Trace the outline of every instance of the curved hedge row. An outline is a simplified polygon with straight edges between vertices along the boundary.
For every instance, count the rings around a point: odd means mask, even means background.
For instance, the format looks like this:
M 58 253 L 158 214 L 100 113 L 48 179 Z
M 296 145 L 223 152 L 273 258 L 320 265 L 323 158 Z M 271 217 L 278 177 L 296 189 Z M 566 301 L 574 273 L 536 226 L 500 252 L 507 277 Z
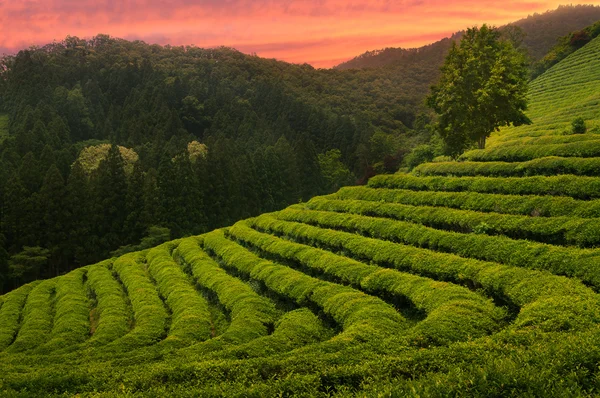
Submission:
M 459 159 L 475 161 L 506 161 L 513 162 L 530 160 L 549 156 L 572 157 L 579 157 L 583 158 L 596 157 L 600 157 L 600 139 L 560 144 L 528 145 L 516 146 L 496 146 L 486 149 L 469 151 L 463 154 Z
M 275 323 L 277 311 L 272 301 L 259 295 L 246 284 L 240 280 L 230 275 L 223 269 L 207 254 L 200 247 L 203 241 L 203 237 L 182 239 L 173 253 L 174 259 L 190 272 L 197 283 L 204 288 L 213 292 L 217 295 L 219 301 L 230 313 L 231 322 L 227 330 L 221 335 L 205 343 L 201 344 L 204 351 L 214 351 L 225 348 L 229 345 L 243 344 L 267 335 L 269 327 Z
M 170 330 L 165 342 L 175 341 L 182 344 L 189 344 L 193 342 L 208 340 L 211 336 L 211 328 L 210 313 L 207 300 L 199 294 L 189 282 L 187 277 L 171 256 L 169 248 L 173 248 L 174 244 L 164 244 L 149 251 L 146 256 L 148 263 L 148 271 L 157 284 L 158 290 L 165 299 L 167 304 L 172 311 L 172 315 Z
M 450 208 L 483 212 L 494 212 L 504 214 L 526 215 L 548 217 L 570 216 L 584 218 L 600 217 L 600 200 L 591 200 L 587 201 L 559 196 L 507 195 L 472 192 L 438 192 L 380 188 L 376 189 L 362 186 L 343 188 L 335 194 L 322 197 L 327 198 L 345 200 L 359 200 L 377 202 L 396 203 L 417 206 L 429 206 Z
M 3 296 L 3 304 L 0 310 L 0 351 L 4 350 L 7 347 L 13 342 L 20 327 L 20 322 L 22 315 L 23 308 L 32 289 L 41 282 L 37 281 L 23 286 Z
M 340 228 L 357 232 L 372 237 L 424 248 L 440 252 L 452 253 L 467 258 L 471 258 L 526 268 L 550 271 L 554 274 L 580 278 L 583 281 L 592 285 L 596 288 L 600 288 L 600 252 L 596 250 L 562 247 L 521 240 L 514 240 L 506 237 L 475 234 L 464 234 L 438 230 L 428 227 L 401 221 L 349 214 L 309 210 L 303 210 L 300 206 L 296 205 L 277 213 L 279 218 L 290 221 L 295 221 L 328 228 Z
M 437 175 L 448 176 L 499 176 L 497 177 L 545 175 L 549 176 L 565 174 L 570 174 L 584 176 L 596 176 L 600 175 L 600 158 L 585 158 L 543 157 L 524 162 L 500 162 L 496 161 L 484 162 L 474 162 L 470 161 L 458 162 L 449 162 L 427 163 L 419 165 L 413 170 L 413 174 L 424 176 L 433 176 Z
M 153 344 L 167 337 L 167 330 L 168 314 L 155 286 L 151 282 L 140 262 L 144 258 L 138 252 L 124 255 L 115 260 L 112 267 L 119 277 L 125 287 L 132 306 L 134 319 L 134 328 L 126 335 L 111 343 L 114 348 L 130 350 L 131 348 Z
M 259 337 L 248 342 L 224 350 L 213 353 L 207 357 L 220 360 L 227 359 L 251 358 L 258 357 L 263 358 L 291 351 L 295 349 L 326 340 L 334 336 L 332 331 L 324 326 L 320 319 L 307 308 L 300 308 L 283 314 L 274 324 L 274 331 L 271 335 Z
M 57 279 L 56 286 L 55 311 L 54 322 L 50 341 L 37 349 L 40 352 L 47 352 L 57 350 L 65 350 L 72 351 L 78 348 L 78 344 L 84 342 L 90 335 L 90 305 L 84 285 L 84 279 L 87 273 L 87 268 L 80 268 L 69 273 Z
M 464 191 L 486 193 L 493 193 L 519 195 L 538 195 L 569 196 L 576 199 L 600 198 L 600 178 L 568 175 L 545 177 L 541 176 L 516 178 L 516 177 L 429 177 L 418 177 L 405 174 L 395 175 L 378 175 L 369 180 L 369 187 L 376 188 L 384 188 L 405 189 L 421 191 L 443 191 L 460 192 Z
M 594 140 L 600 140 L 600 134 L 586 133 L 588 134 L 559 135 L 548 135 L 536 137 L 524 137 L 516 139 L 510 135 L 505 137 L 506 141 L 496 140 L 502 142 L 493 146 L 503 146 L 503 147 L 519 145 L 538 145 L 557 144 L 561 144 Z
M 127 304 L 125 293 L 119 283 L 107 267 L 113 262 L 111 260 L 89 266 L 87 274 L 89 288 L 96 302 L 96 306 L 93 310 L 99 318 L 96 327 L 90 331 L 92 337 L 85 343 L 90 346 L 97 346 L 106 344 L 120 338 L 129 332 L 130 328 L 131 311 Z
M 29 294 L 23 310 L 22 323 L 15 340 L 7 349 L 6 352 L 21 352 L 35 348 L 47 341 L 52 330 L 54 314 L 53 308 L 54 306 L 57 278 L 46 280 L 35 286 Z
M 320 245 L 331 250 L 343 250 L 355 257 L 400 270 L 415 273 L 436 279 L 484 289 L 488 294 L 520 308 L 520 312 L 511 327 L 519 329 L 535 326 L 547 331 L 559 331 L 569 329 L 584 330 L 600 321 L 600 306 L 598 300 L 598 295 L 578 281 L 544 272 L 459 257 L 455 255 L 435 252 L 428 250 L 365 237 L 352 233 L 320 228 L 304 224 L 292 235 L 293 228 L 284 226 L 279 219 L 285 220 L 289 217 L 279 212 L 272 215 L 263 215 L 253 220 L 253 224 L 262 229 L 283 233 L 287 232 L 295 238 Z
M 458 210 L 436 207 L 419 206 L 352 200 L 332 200 L 317 197 L 307 203 L 306 207 L 312 210 L 320 210 L 388 218 L 419 224 L 439 229 L 470 233 L 474 231 L 491 235 L 504 235 L 516 239 L 528 239 L 550 244 L 567 245 L 576 245 L 580 247 L 593 247 L 600 244 L 600 219 L 590 219 L 571 217 L 535 217 L 494 213 L 484 213 L 465 210 Z
M 415 307 L 427 313 L 427 318 L 411 329 L 408 340 L 412 343 L 426 346 L 430 345 L 447 344 L 453 341 L 461 341 L 486 335 L 498 330 L 506 313 L 494 306 L 492 302 L 474 293 L 463 287 L 418 276 L 367 264 L 320 249 L 288 241 L 263 233 L 258 232 L 246 225 L 246 222 L 239 222 L 229 229 L 231 236 L 268 253 L 336 277 L 343 282 L 360 288 L 372 294 L 387 293 L 397 298 L 410 300 Z M 291 235 L 302 234 L 296 230 L 308 227 L 306 226 L 280 223 L 281 230 Z
M 241 246 L 225 238 L 223 231 L 218 230 L 204 236 L 204 245 L 216 254 L 229 266 L 265 284 L 268 289 L 292 299 L 302 306 L 311 303 L 316 305 L 335 320 L 343 328 L 343 333 L 335 337 L 343 340 L 360 336 L 360 339 L 375 339 L 398 334 L 408 326 L 405 319 L 389 305 L 380 299 L 363 293 L 352 288 L 328 282 L 311 277 L 303 273 L 258 257 Z

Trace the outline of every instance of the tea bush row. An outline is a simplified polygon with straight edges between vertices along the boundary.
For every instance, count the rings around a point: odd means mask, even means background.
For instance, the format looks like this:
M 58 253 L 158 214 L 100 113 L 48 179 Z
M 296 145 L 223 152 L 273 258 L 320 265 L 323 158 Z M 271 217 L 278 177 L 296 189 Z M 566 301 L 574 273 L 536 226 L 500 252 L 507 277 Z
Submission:
M 470 233 L 483 226 L 487 235 L 504 235 L 516 239 L 528 239 L 546 243 L 562 245 L 576 245 L 580 247 L 592 247 L 600 244 L 600 220 L 571 217 L 534 217 L 518 215 L 510 215 L 494 213 L 485 213 L 436 207 L 419 206 L 352 200 L 332 200 L 318 197 L 313 199 L 306 205 L 308 209 L 347 213 L 395 219 L 423 225 L 438 229 Z
M 530 160 L 549 156 L 572 157 L 576 157 L 587 158 L 600 156 L 600 140 L 589 140 L 587 141 L 573 142 L 562 144 L 525 145 L 517 146 L 496 146 L 486 149 L 469 151 L 463 154 L 459 159 L 474 161 L 503 161 L 514 162 Z
M 79 344 L 83 342 L 90 337 L 90 305 L 86 290 L 84 286 L 84 279 L 87 273 L 87 268 L 80 268 L 69 273 L 57 279 L 56 286 L 55 310 L 53 326 L 50 342 L 38 348 L 38 352 L 45 353 L 56 350 L 64 350 L 73 351 L 79 348 Z
M 476 192 L 483 193 L 521 195 L 540 195 L 567 196 L 577 199 L 585 199 L 600 198 L 600 178 L 568 175 L 557 176 L 512 177 L 420 177 L 404 174 L 382 175 L 373 177 L 368 184 L 370 188 L 382 188 L 405 189 L 420 191 Z
M 21 352 L 33 349 L 46 342 L 50 335 L 53 325 L 54 312 L 53 308 L 54 306 L 57 278 L 43 281 L 34 287 L 29 294 L 23 310 L 22 319 L 22 323 L 15 340 L 6 351 L 9 352 Z
M 585 201 L 561 196 L 509 195 L 493 194 L 473 192 L 446 192 L 416 191 L 400 189 L 391 189 L 381 188 L 377 189 L 361 186 L 355 187 L 346 187 L 334 194 L 322 197 L 326 198 L 348 200 L 359 200 L 376 202 L 395 203 L 416 206 L 428 206 L 443 207 L 482 212 L 494 212 L 504 214 L 526 215 L 548 217 L 571 216 L 575 217 L 588 218 L 600 217 L 600 200 L 593 200 Z
M 344 340 L 351 338 L 375 339 L 400 333 L 408 326 L 406 320 L 389 305 L 380 299 L 366 294 L 355 289 L 315 278 L 285 266 L 277 264 L 259 257 L 238 244 L 227 239 L 222 231 L 215 231 L 204 236 L 204 245 L 221 258 L 227 265 L 265 284 L 267 288 L 281 295 L 292 299 L 301 306 L 310 305 L 315 305 L 332 318 L 342 328 L 343 333 L 335 337 Z
M 434 176 L 438 175 L 449 176 L 496 176 L 500 177 L 545 175 L 549 176 L 565 174 L 570 174 L 584 176 L 596 176 L 600 175 L 600 158 L 584 158 L 545 157 L 523 162 L 499 162 L 495 161 L 485 162 L 473 162 L 469 161 L 459 162 L 448 162 L 430 163 L 422 164 L 413 170 L 413 174 L 423 176 Z
M 20 327 L 20 320 L 23 309 L 28 296 L 33 288 L 41 282 L 37 281 L 23 286 L 3 296 L 3 304 L 0 310 L 0 351 L 2 351 L 12 343 Z
M 112 266 L 113 270 L 117 273 L 125 288 L 133 310 L 134 322 L 134 328 L 127 334 L 113 343 L 113 348 L 129 350 L 136 347 L 153 344 L 165 338 L 167 333 L 168 314 L 156 288 L 149 278 L 140 262 L 144 259 L 140 253 L 133 253 L 124 255 L 115 260 Z
M 555 330 L 584 329 L 600 321 L 600 307 L 598 303 L 598 295 L 578 281 L 546 272 L 526 269 L 461 257 L 451 254 L 433 252 L 429 250 L 366 237 L 352 233 L 328 229 L 308 225 L 299 229 L 294 238 L 306 240 L 314 246 L 319 245 L 330 250 L 342 250 L 356 258 L 370 261 L 403 271 L 481 289 L 495 299 L 520 309 L 512 327 L 517 329 L 535 326 L 547 331 Z M 252 220 L 254 224 L 264 230 L 283 232 L 281 221 L 292 218 L 281 212 L 272 215 L 264 215 Z
M 88 284 L 95 306 L 92 310 L 93 317 L 97 317 L 97 325 L 93 325 L 91 332 L 92 336 L 86 343 L 89 346 L 100 346 L 116 340 L 120 338 L 129 332 L 132 315 L 125 293 L 120 283 L 114 278 L 112 273 L 107 267 L 113 262 L 109 260 L 104 262 L 89 266 L 87 274 Z
M 359 262 L 350 258 L 340 256 L 324 250 L 278 238 L 274 236 L 256 231 L 243 222 L 239 222 L 228 230 L 233 237 L 268 253 L 336 277 L 344 283 L 359 287 L 371 294 L 385 293 L 399 299 L 409 299 L 414 307 L 426 313 L 428 317 L 410 331 L 410 339 L 414 343 L 423 345 L 438 344 L 446 344 L 453 341 L 479 337 L 497 330 L 505 314 L 490 301 L 463 287 L 452 284 Z M 280 231 L 290 236 L 303 235 L 299 230 L 308 226 L 280 223 Z
M 146 257 L 150 274 L 155 281 L 159 292 L 165 299 L 168 306 L 171 310 L 171 324 L 167 341 L 174 344 L 189 344 L 196 341 L 203 341 L 211 338 L 211 328 L 210 313 L 207 300 L 196 291 L 181 268 L 172 258 L 169 248 L 175 244 L 164 244 L 148 251 Z
M 429 249 L 433 251 L 451 253 L 467 258 L 472 258 L 520 267 L 549 271 L 553 274 L 579 278 L 597 288 L 600 288 L 600 269 L 599 252 L 595 250 L 556 246 L 522 240 L 516 240 L 500 236 L 490 236 L 479 234 L 465 234 L 440 230 L 407 222 L 356 215 L 331 212 L 303 210 L 298 204 L 278 213 L 278 217 L 286 220 L 306 223 L 326 228 L 332 228 L 355 232 L 371 237 Z

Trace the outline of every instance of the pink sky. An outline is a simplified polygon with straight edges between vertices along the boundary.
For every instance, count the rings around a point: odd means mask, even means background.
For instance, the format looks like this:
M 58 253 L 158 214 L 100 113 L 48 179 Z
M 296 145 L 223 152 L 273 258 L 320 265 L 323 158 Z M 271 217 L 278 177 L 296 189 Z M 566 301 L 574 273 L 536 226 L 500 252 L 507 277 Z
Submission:
M 445 0 L 316 0 L 308 1 L 286 0 L 32 0 L 0 0 L 0 53 L 12 52 L 34 44 L 39 46 L 69 36 L 89 37 L 102 33 L 127 39 L 139 39 L 152 43 L 206 47 L 225 45 L 245 52 L 296 63 L 309 63 L 317 67 L 330 67 L 366 51 L 388 47 L 416 47 L 436 41 L 466 27 L 484 23 L 500 25 L 523 18 L 530 14 L 557 8 L 561 1 L 543 0 L 518 1 L 514 0 Z M 586 0 L 585 4 L 600 4 L 600 0 Z

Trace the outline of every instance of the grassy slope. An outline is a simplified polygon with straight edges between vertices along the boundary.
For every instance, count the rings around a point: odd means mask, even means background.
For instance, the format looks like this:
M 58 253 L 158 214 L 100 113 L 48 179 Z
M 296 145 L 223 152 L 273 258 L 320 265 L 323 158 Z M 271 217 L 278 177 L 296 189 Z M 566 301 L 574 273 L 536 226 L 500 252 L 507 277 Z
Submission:
M 490 148 L 465 155 L 466 162 L 425 164 L 413 174 L 374 177 L 367 187 L 354 187 L 198 237 L 189 238 L 79 269 L 65 276 L 25 286 L 0 298 L 0 391 L 8 396 L 95 395 L 200 396 L 390 396 L 594 396 L 600 386 L 597 364 L 600 360 L 600 255 L 599 246 L 600 178 L 578 163 L 567 169 L 582 176 L 549 176 L 576 153 L 589 154 L 582 162 L 595 158 L 595 135 L 559 136 L 577 114 L 596 127 L 599 121 L 600 43 L 598 39 L 549 71 L 533 84 L 531 112 L 535 125 L 502 131 L 491 139 Z M 562 157 L 539 161 L 547 153 L 562 153 Z M 497 151 L 513 147 L 509 155 Z M 501 158 L 532 160 L 506 161 Z

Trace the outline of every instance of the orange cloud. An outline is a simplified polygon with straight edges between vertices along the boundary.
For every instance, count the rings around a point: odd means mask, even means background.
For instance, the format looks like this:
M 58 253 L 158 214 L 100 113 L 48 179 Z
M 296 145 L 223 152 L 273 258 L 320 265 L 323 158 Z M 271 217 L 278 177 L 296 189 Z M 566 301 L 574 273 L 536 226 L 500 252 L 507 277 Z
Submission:
M 224 46 L 235 47 L 241 51 L 297 63 L 310 63 L 317 67 L 328 67 L 369 50 L 387 47 L 414 47 L 430 43 L 470 26 L 486 23 L 500 25 L 524 17 L 528 14 L 556 8 L 560 2 L 552 0 L 525 1 L 507 0 L 500 2 L 496 0 L 406 0 L 402 1 L 382 0 L 171 0 L 40 0 L 0 1 L 0 52 L 13 52 L 25 47 L 61 40 L 68 35 L 87 37 L 102 33 L 124 38 L 144 40 L 151 43 L 179 45 L 193 44 L 201 47 Z M 600 4 L 600 0 L 589 1 L 585 3 Z

